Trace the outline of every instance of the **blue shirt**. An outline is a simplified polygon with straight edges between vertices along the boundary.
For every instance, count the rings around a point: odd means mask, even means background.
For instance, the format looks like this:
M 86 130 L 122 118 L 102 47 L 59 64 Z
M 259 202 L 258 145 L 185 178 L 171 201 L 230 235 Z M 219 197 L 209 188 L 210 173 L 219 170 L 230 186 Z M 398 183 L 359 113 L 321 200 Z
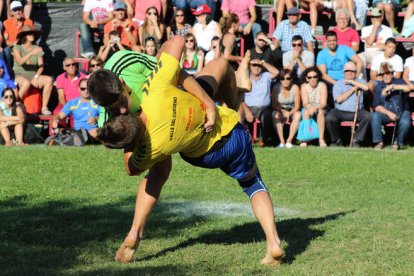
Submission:
M 408 102 L 406 98 L 408 93 L 405 93 L 399 90 L 391 91 L 391 95 L 383 96 L 382 91 L 387 85 L 381 80 L 375 88 L 375 92 L 374 96 L 373 107 L 382 106 L 386 109 L 394 113 L 399 117 L 403 111 L 409 111 L 409 106 Z M 402 85 L 400 84 L 407 85 L 402 79 L 398 79 L 394 78 L 391 84 L 398 85 Z
M 252 78 L 250 78 L 250 79 L 252 83 L 252 88 L 251 92 L 245 93 L 245 101 L 246 105 L 252 107 L 252 106 L 259 107 L 270 106 L 271 101 L 270 90 L 272 81 L 271 74 L 268 72 L 263 72 L 257 81 Z
M 344 79 L 343 70 L 345 63 L 351 60 L 354 55 L 355 55 L 355 51 L 347 46 L 343 45 L 338 45 L 335 54 L 331 55 L 328 47 L 325 48 L 317 54 L 317 66 L 324 64 L 326 65 L 326 72 L 332 79 L 337 80 Z
M 281 48 L 282 52 L 286 52 L 292 50 L 292 37 L 296 35 L 300 35 L 303 39 L 306 48 L 307 42 L 314 40 L 312 36 L 310 27 L 305 21 L 299 20 L 292 31 L 289 20 L 282 20 L 276 28 L 273 35 L 277 40 L 281 41 Z
M 61 111 L 67 116 L 71 114 L 73 115 L 74 125 L 74 129 L 77 130 L 83 128 L 89 131 L 97 127 L 97 123 L 93 124 L 88 124 L 88 119 L 95 117 L 99 117 L 99 113 L 100 107 L 92 99 L 86 102 L 81 102 L 81 96 L 70 101 L 65 104 Z
M 0 98 L 2 95 L 2 91 L 3 93 L 4 88 L 8 87 L 12 88 L 16 88 L 16 84 L 15 84 L 14 80 L 11 79 L 8 71 L 7 66 L 3 58 L 0 58 L 0 67 L 3 68 L 3 76 L 0 76 L 1 83 L 2 84 L 0 85 L 4 87 L 0 87 L 1 88 L 0 93 Z
M 335 102 L 335 109 L 348 112 L 355 112 L 356 105 L 357 99 L 358 97 L 356 93 L 354 93 L 347 99 L 343 102 L 341 103 L 337 103 L 336 101 L 337 97 L 354 87 L 355 86 L 345 84 L 345 80 L 339 80 L 334 84 L 333 89 L 333 95 Z M 363 96 L 361 95 L 359 103 L 359 109 L 360 111 L 363 107 Z M 366 83 L 366 81 L 361 79 L 355 79 L 355 81 L 362 83 Z

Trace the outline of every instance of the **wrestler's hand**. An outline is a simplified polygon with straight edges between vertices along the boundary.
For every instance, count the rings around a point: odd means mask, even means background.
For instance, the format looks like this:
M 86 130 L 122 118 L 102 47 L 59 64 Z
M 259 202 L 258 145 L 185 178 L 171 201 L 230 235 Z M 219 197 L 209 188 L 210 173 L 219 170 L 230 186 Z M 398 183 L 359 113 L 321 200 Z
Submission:
M 206 105 L 206 121 L 204 125 L 204 128 L 206 132 L 209 132 L 214 129 L 213 128 L 215 124 L 217 113 L 217 111 L 214 103 L 211 99 L 211 103 L 208 103 L 208 105 Z

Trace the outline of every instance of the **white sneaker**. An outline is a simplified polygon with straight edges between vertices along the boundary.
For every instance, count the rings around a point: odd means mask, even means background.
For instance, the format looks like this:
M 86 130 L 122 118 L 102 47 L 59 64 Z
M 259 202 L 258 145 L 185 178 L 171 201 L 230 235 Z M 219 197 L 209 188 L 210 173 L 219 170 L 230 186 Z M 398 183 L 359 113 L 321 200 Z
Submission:
M 284 148 L 285 146 L 285 144 L 281 143 L 276 147 L 279 148 Z
M 286 143 L 286 148 L 291 149 L 289 148 L 293 148 L 293 145 L 290 143 Z
M 96 56 L 94 52 L 87 52 L 85 53 L 81 53 L 81 56 L 84 58 L 90 59 Z

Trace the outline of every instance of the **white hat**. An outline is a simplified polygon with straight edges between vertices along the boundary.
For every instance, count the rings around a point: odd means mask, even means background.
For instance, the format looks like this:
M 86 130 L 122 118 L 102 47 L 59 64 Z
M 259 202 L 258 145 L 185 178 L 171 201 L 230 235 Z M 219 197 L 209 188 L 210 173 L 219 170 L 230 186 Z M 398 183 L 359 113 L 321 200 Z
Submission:
M 15 1 L 11 2 L 10 6 L 10 10 L 12 11 L 16 9 L 21 8 L 19 9 L 23 8 L 23 6 L 21 2 L 19 1 Z

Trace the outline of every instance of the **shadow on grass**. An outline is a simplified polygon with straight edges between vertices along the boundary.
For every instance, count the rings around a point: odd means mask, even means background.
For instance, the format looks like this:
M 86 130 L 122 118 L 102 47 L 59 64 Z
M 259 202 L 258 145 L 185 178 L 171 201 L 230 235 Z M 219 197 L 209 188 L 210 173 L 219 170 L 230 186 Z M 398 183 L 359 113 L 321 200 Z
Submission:
M 25 196 L 19 196 L 0 201 L 0 271 L 6 275 L 58 274 L 71 269 L 75 270 L 89 262 L 112 262 L 114 255 L 107 252 L 115 253 L 116 248 L 106 248 L 105 245 L 115 242 L 118 246 L 129 229 L 132 217 L 134 197 L 125 198 L 118 202 L 102 205 L 93 205 L 89 202 L 65 201 L 47 201 L 41 204 L 34 204 Z M 312 229 L 313 226 L 337 219 L 347 213 L 338 213 L 322 217 L 302 219 L 298 218 L 280 221 L 277 225 L 280 236 L 289 245 L 285 249 L 284 263 L 292 263 L 298 255 L 304 252 L 309 245 L 311 240 L 324 235 L 324 231 Z M 186 241 L 172 247 L 166 248 L 155 254 L 136 259 L 135 261 L 150 260 L 198 243 L 214 244 L 250 243 L 264 240 L 264 236 L 259 224 L 255 222 L 251 222 L 236 226 L 226 230 L 217 230 Z M 207 220 L 203 216 L 179 216 L 171 214 L 168 208 L 157 208 L 153 217 L 148 226 L 151 230 L 147 238 L 182 235 L 182 229 Z M 141 268 L 113 267 L 89 273 L 107 274 L 127 274 L 131 272 L 141 274 L 149 274 L 170 273 L 181 274 L 188 270 L 182 265 Z

